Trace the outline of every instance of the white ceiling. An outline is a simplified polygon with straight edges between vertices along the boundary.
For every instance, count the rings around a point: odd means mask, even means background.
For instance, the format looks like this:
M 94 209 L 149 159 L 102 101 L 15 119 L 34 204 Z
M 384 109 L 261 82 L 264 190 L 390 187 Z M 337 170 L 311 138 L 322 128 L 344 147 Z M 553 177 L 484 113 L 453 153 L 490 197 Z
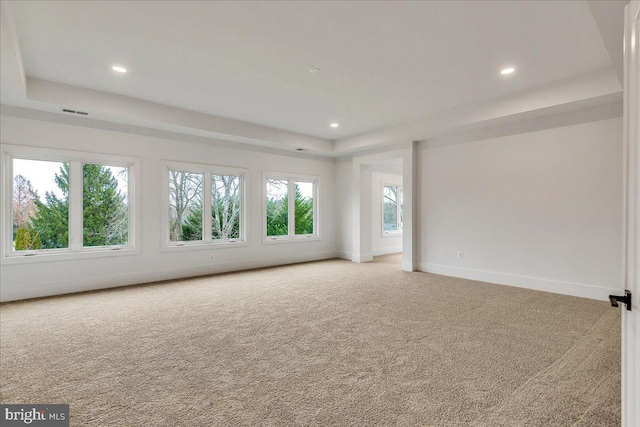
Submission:
M 611 59 L 586 1 L 437 2 L 179 2 L 123 1 L 111 2 L 32 1 L 8 3 L 26 76 L 123 95 L 217 116 L 226 117 L 326 139 L 335 140 L 386 127 L 466 105 L 500 97 L 612 67 Z M 508 64 L 517 67 L 515 75 L 500 77 L 499 70 Z M 130 72 L 120 76 L 110 70 L 113 64 L 124 65 Z M 311 67 L 322 68 L 321 74 L 309 74 Z M 328 128 L 331 121 L 341 122 L 338 129 Z

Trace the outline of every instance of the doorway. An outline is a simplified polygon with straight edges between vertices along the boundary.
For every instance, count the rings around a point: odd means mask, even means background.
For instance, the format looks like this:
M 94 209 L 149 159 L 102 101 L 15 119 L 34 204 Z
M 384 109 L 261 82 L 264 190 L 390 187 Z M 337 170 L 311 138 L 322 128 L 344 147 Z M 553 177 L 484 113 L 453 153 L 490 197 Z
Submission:
M 414 204 L 412 191 L 414 179 L 415 142 L 405 144 L 405 148 L 353 158 L 353 193 L 354 197 L 353 222 L 353 250 L 352 261 L 361 263 L 374 261 L 397 264 L 404 271 L 414 271 L 413 212 Z

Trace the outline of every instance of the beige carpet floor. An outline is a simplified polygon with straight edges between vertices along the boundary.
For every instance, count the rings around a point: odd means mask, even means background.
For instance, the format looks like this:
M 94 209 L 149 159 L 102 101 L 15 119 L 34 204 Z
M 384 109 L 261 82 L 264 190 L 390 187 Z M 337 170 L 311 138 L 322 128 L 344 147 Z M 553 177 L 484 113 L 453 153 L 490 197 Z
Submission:
M 332 260 L 0 305 L 0 400 L 4 403 L 71 403 L 72 426 L 286 426 L 293 425 L 416 426 L 618 426 L 620 422 L 620 312 L 603 302 L 427 274 L 401 272 L 398 256 L 386 256 L 366 265 Z

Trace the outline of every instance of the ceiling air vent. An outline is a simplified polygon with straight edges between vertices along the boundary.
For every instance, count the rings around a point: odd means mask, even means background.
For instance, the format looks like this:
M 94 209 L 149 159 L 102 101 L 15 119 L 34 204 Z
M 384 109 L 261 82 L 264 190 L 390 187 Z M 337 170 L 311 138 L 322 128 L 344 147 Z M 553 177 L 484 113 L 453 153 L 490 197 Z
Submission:
M 62 111 L 66 113 L 82 115 L 86 116 L 89 114 L 86 112 L 73 110 L 69 109 L 64 109 L 63 107 Z

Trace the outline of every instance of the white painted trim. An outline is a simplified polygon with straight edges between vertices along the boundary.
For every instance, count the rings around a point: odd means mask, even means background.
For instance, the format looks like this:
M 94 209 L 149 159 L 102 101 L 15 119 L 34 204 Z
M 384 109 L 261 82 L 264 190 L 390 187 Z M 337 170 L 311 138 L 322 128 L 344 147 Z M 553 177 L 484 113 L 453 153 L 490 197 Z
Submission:
M 0 162 L 4 171 L 0 177 L 2 191 L 0 223 L 5 235 L 0 243 L 0 265 L 15 264 L 103 257 L 137 255 L 141 253 L 140 230 L 141 218 L 140 214 L 141 196 L 139 175 L 140 171 L 141 159 L 137 157 L 125 156 L 69 150 L 44 148 L 0 143 Z M 12 252 L 12 210 L 13 158 L 69 163 L 69 216 L 68 220 L 69 234 L 68 248 L 58 249 L 46 249 L 35 252 L 36 256 L 24 256 L 24 254 Z M 127 245 L 115 246 L 83 247 L 83 204 L 82 163 L 99 164 L 129 168 L 128 184 L 129 232 L 129 241 Z
M 3 284 L 0 288 L 0 302 L 4 302 L 103 289 L 140 284 L 202 276 L 268 267 L 336 258 L 336 251 L 326 251 L 307 254 L 253 259 L 221 263 L 213 263 L 190 267 L 186 267 L 158 270 L 136 271 L 135 273 L 115 274 L 92 277 L 90 281 L 85 278 L 68 280 L 69 279 L 41 283 L 27 287 L 19 283 L 12 286 Z
M 261 183 L 262 189 L 262 243 L 267 245 L 271 244 L 292 243 L 307 241 L 321 240 L 320 231 L 320 198 L 321 176 L 268 171 L 263 170 Z M 278 236 L 267 236 L 267 179 L 273 179 L 287 181 L 288 200 L 295 200 L 295 181 L 313 183 L 313 223 L 314 229 L 313 234 L 303 234 L 299 235 L 295 234 L 295 203 L 289 203 L 288 208 L 288 235 Z
M 217 249 L 244 246 L 248 246 L 247 231 L 247 183 L 250 177 L 249 169 L 222 165 L 172 161 L 168 160 L 160 160 L 161 169 L 160 186 L 163 195 L 161 201 L 162 205 L 161 214 L 163 240 L 161 248 L 161 252 L 170 252 L 200 249 Z M 174 242 L 170 241 L 169 219 L 169 199 L 170 189 L 169 177 L 171 171 L 175 171 L 199 174 L 203 174 L 203 240 L 193 241 Z M 211 174 L 216 175 L 227 175 L 240 177 L 240 237 L 236 239 L 224 240 L 212 240 L 212 204 L 212 183 Z
M 401 264 L 401 268 L 403 271 L 412 272 L 414 271 L 413 264 L 412 262 L 404 261 L 402 261 Z
M 360 263 L 364 263 L 373 261 L 373 253 L 359 254 L 354 253 L 353 255 L 352 253 L 352 261 L 355 262 Z
M 617 289 L 613 288 L 560 281 L 495 272 L 463 268 L 445 265 L 429 263 L 421 263 L 419 267 L 420 271 L 441 275 L 516 287 L 561 294 L 604 301 L 608 301 L 608 295 L 617 291 Z
M 157 138 L 174 141 L 181 143 L 188 142 L 206 145 L 212 147 L 263 153 L 267 154 L 282 155 L 293 158 L 315 160 L 330 163 L 336 163 L 336 158 L 308 152 L 293 151 L 289 149 L 273 147 L 267 145 L 239 144 L 229 139 L 222 139 L 207 135 L 182 133 L 180 132 L 109 121 L 105 119 L 99 119 L 62 113 L 57 113 L 13 106 L 5 104 L 0 104 L 0 115 L 21 119 L 36 120 L 51 123 L 130 134 L 146 137 Z
M 549 116 L 615 102 L 619 102 L 622 95 L 620 84 L 614 68 L 595 71 L 520 92 L 495 98 L 491 102 L 483 101 L 441 112 L 392 126 L 374 130 L 339 139 L 334 142 L 334 153 L 343 156 L 365 150 L 409 140 L 415 141 L 429 139 L 442 135 L 512 123 L 544 116 Z
M 402 251 L 402 245 L 397 246 L 387 247 L 386 247 L 374 249 L 373 252 L 373 256 L 378 256 L 396 253 L 401 253 Z
M 345 251 L 337 251 L 336 253 L 336 257 L 338 258 L 347 260 L 352 261 L 353 256 L 351 252 Z
M 154 127 L 171 131 L 195 132 L 216 138 L 244 143 L 264 145 L 292 150 L 299 148 L 329 155 L 333 150 L 333 142 L 330 140 L 239 120 L 202 113 L 122 95 L 29 77 L 26 77 L 26 96 L 27 100 L 86 111 L 93 117 L 104 120 L 108 120 L 117 117 L 118 121 L 136 125 L 141 123 L 150 124 Z
M 391 180 L 384 178 L 381 181 L 381 190 L 380 194 L 381 198 L 380 208 L 381 216 L 380 220 L 381 232 L 381 237 L 385 238 L 388 237 L 395 237 L 402 236 L 403 232 L 403 225 L 400 220 L 402 217 L 402 200 L 398 200 L 398 195 L 403 193 L 403 189 L 402 184 L 394 183 L 390 182 Z M 384 190 L 387 187 L 396 187 L 396 230 L 384 231 L 384 215 L 385 211 L 384 206 L 385 201 Z
M 622 307 L 621 325 L 622 333 L 621 367 L 622 426 L 640 426 L 640 305 L 637 300 L 640 292 L 640 121 L 640 1 L 635 0 L 625 7 L 624 40 L 624 93 L 623 108 L 624 180 L 625 186 L 624 209 L 625 215 L 624 220 L 625 240 L 624 282 L 615 294 L 620 294 L 625 289 L 631 290 L 633 304 L 631 312 Z

